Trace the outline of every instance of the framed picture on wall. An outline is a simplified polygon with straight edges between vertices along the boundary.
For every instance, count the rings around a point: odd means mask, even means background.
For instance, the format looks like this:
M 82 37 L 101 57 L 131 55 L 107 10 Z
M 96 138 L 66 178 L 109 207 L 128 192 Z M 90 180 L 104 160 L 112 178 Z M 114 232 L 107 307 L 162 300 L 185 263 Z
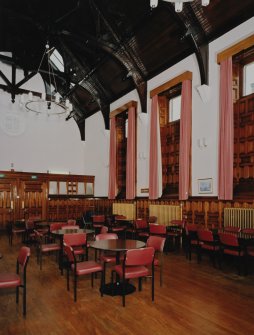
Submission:
M 209 194 L 213 192 L 212 187 L 213 186 L 212 183 L 212 178 L 207 178 L 203 179 L 198 179 L 198 193 L 201 194 Z

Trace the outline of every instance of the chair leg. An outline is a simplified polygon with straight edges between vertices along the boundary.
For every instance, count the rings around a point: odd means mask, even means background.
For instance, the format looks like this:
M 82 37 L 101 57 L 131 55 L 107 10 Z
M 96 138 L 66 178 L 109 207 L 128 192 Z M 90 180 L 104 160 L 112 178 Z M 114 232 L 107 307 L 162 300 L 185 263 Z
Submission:
M 16 289 L 16 303 L 19 303 L 19 286 L 17 286 Z
M 24 285 L 23 290 L 23 315 L 26 315 L 26 285 Z
M 154 301 L 154 264 L 152 267 L 152 301 Z
M 67 290 L 69 291 L 70 290 L 69 285 L 69 268 L 68 266 L 66 275 L 67 277 L 66 276 L 67 281 Z
M 103 270 L 101 273 L 101 290 L 100 288 L 101 293 L 101 297 L 103 297 L 103 286 L 105 283 L 105 273 Z
M 122 304 L 124 308 L 125 306 L 125 296 L 126 286 L 126 282 L 124 278 L 122 284 L 123 289 L 122 296 Z
M 139 291 L 142 291 L 142 277 L 139 277 Z
M 77 299 L 77 277 L 75 273 L 74 275 L 74 300 L 76 303 Z

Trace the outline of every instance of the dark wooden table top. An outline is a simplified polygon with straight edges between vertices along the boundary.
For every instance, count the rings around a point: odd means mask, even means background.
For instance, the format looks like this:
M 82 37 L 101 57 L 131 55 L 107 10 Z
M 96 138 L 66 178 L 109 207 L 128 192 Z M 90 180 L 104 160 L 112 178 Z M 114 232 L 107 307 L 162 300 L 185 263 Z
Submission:
M 146 246 L 145 242 L 137 240 L 128 240 L 130 239 L 124 240 L 120 239 L 117 239 L 113 240 L 102 240 L 94 241 L 90 243 L 90 247 L 100 250 L 119 251 L 126 251 L 132 249 L 136 249 L 141 248 Z

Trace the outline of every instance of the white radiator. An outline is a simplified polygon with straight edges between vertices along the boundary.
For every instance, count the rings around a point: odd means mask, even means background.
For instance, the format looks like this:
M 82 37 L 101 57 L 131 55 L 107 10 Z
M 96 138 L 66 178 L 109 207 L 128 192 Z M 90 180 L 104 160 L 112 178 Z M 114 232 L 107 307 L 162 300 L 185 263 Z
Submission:
M 224 208 L 224 227 L 233 226 L 241 227 L 241 229 L 248 228 L 254 228 L 254 208 Z

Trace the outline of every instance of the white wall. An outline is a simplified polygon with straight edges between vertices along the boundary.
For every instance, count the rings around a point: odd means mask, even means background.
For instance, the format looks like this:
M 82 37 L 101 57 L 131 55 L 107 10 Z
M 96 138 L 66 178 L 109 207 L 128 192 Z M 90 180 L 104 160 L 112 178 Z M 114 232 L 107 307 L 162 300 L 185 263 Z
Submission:
M 0 127 L 0 170 L 10 170 L 10 164 L 14 163 L 15 170 L 43 172 L 50 170 L 60 170 L 80 174 L 88 174 L 95 175 L 95 196 L 107 196 L 108 184 L 109 138 L 109 131 L 105 130 L 104 120 L 100 111 L 87 119 L 85 128 L 86 136 L 85 142 L 81 142 L 78 128 L 73 120 L 67 122 L 59 120 L 39 120 L 36 116 L 29 113 L 21 113 L 18 101 L 13 105 L 10 101 L 10 95 L 0 91 L 0 115 L 2 116 L 5 112 L 22 114 L 26 124 L 25 132 L 17 136 L 7 135 Z M 211 98 L 207 103 L 203 103 L 196 89 L 201 84 L 196 56 L 192 55 L 155 77 L 148 82 L 147 108 L 148 114 L 141 114 L 140 103 L 136 89 L 111 104 L 110 110 L 114 110 L 131 100 L 136 100 L 138 104 L 137 155 L 137 196 L 145 196 L 140 192 L 141 188 L 148 188 L 149 136 L 149 122 L 151 103 L 149 96 L 150 90 L 166 82 L 185 71 L 193 71 L 192 137 L 192 196 L 198 196 L 198 179 L 207 178 L 213 178 L 213 192 L 211 196 L 217 196 L 218 134 L 219 92 L 219 67 L 216 62 L 217 53 L 245 38 L 254 32 L 254 17 L 213 42 L 209 46 L 209 84 L 211 92 Z M 31 89 L 42 92 L 44 87 L 40 78 L 33 78 L 23 88 Z M 0 69 L 6 74 L 7 70 L 5 64 L 0 64 Z M 199 147 L 198 143 L 202 143 L 205 138 L 206 147 Z M 18 77 L 22 78 L 21 70 Z M 0 78 L 0 83 L 4 82 Z M 10 72 L 7 77 L 10 78 Z

